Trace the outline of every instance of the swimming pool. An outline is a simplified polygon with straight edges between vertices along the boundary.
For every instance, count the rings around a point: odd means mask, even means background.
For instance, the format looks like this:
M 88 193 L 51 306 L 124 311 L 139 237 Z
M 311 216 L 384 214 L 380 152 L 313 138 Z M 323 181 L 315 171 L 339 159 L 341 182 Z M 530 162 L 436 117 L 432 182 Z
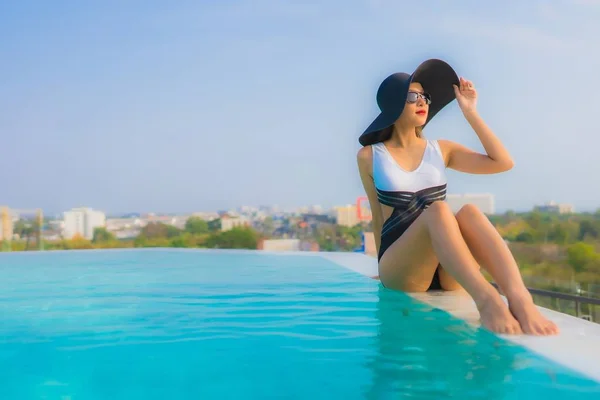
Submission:
M 331 398 L 362 399 L 413 398 L 506 399 L 529 398 L 560 399 L 600 398 L 600 383 L 485 331 L 471 327 L 462 320 L 404 294 L 382 289 L 379 283 L 315 253 L 297 254 L 274 254 L 255 251 L 230 251 L 149 249 L 134 250 L 39 252 L 0 254 L 0 399 L 262 399 L 281 398 L 310 399 Z

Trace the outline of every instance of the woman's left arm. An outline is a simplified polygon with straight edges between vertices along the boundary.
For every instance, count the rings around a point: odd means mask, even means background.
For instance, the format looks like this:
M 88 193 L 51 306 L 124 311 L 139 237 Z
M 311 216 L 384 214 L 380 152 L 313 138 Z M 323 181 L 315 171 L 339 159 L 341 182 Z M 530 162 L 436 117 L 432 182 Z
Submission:
M 478 113 L 476 109 L 477 94 L 471 82 L 460 77 L 460 87 L 454 86 L 456 97 L 463 114 L 468 122 L 479 138 L 487 154 L 483 154 L 474 151 L 458 143 L 447 140 L 440 140 L 438 141 L 446 159 L 446 163 L 447 167 L 458 171 L 475 174 L 493 174 L 508 171 L 513 167 L 514 163 L 509 153 L 500 140 L 487 125 Z

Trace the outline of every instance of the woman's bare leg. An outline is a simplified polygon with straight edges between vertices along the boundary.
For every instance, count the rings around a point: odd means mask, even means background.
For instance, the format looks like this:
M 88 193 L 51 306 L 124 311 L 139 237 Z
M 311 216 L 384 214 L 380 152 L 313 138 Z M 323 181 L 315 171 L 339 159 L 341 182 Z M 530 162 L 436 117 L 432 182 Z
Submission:
M 457 221 L 446 202 L 435 202 L 416 219 L 403 235 L 386 250 L 379 263 L 379 276 L 384 286 L 404 291 L 425 290 L 429 286 L 439 260 L 446 271 L 452 275 L 472 297 L 480 313 L 482 325 L 492 331 L 499 333 L 514 334 L 522 332 L 520 326 L 504 303 L 496 290 L 481 274 L 478 266 L 461 234 Z
M 457 280 L 445 270 L 442 265 L 439 271 L 440 284 L 443 290 L 448 291 L 453 291 L 464 290 L 460 284 L 456 281 Z
M 471 252 L 479 264 L 488 271 L 498 285 L 503 294 L 507 297 L 511 311 L 520 323 L 522 329 L 525 333 L 537 335 L 549 335 L 558 333 L 558 327 L 552 322 L 543 317 L 533 302 L 532 298 L 523 281 L 516 262 L 508 247 L 498 232 L 485 215 L 475 205 L 464 205 L 456 216 L 461 233 Z

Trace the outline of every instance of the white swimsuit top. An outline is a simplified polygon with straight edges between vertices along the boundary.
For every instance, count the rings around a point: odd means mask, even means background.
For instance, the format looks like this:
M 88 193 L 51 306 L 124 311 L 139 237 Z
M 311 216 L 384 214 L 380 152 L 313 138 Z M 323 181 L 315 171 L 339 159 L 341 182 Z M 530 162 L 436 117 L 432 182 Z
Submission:
M 382 142 L 371 145 L 373 156 L 373 174 L 374 182 L 380 202 L 395 208 L 405 206 L 416 201 L 423 204 L 414 204 L 420 209 L 428 207 L 424 204 L 437 200 L 445 200 L 447 179 L 445 171 L 446 167 L 440 147 L 436 140 L 427 140 L 425 151 L 421 163 L 414 171 L 408 171 L 402 168 L 394 159 Z

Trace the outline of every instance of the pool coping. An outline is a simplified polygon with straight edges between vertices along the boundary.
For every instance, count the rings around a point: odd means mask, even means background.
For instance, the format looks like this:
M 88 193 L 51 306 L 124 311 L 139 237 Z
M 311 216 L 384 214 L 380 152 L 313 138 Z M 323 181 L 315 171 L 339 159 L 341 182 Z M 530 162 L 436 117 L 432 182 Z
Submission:
M 600 384 L 600 324 L 538 306 L 541 313 L 556 323 L 561 331 L 559 335 L 546 337 L 527 335 L 508 335 L 496 334 L 501 338 L 524 347 L 531 351 L 578 372 Z M 465 291 L 451 292 L 434 291 L 426 293 L 408 293 L 411 297 L 437 308 L 441 309 L 475 327 L 481 326 L 477 309 L 471 297 Z M 318 255 L 336 264 L 368 277 L 372 278 L 378 274 L 376 258 L 360 253 L 337 253 L 317 252 Z

